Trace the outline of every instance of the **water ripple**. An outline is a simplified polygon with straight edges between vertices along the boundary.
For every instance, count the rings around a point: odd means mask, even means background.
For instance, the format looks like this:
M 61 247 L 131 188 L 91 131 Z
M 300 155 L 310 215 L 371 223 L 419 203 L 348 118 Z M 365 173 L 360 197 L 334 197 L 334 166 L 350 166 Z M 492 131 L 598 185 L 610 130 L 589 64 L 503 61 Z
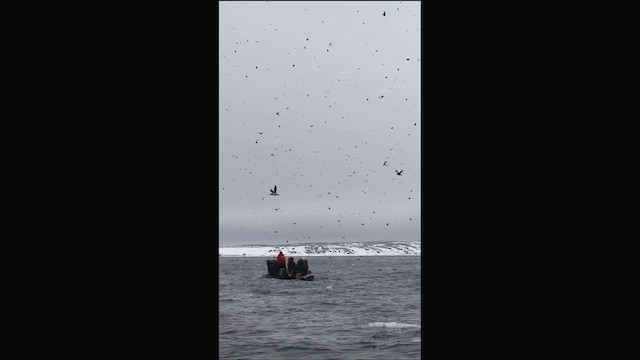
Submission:
M 420 258 L 368 257 L 355 262 L 353 258 L 331 258 L 320 257 L 309 259 L 309 266 L 316 276 L 314 282 L 296 281 L 284 281 L 261 277 L 266 271 L 265 259 L 253 258 L 246 263 L 233 258 L 220 258 L 219 305 L 219 354 L 221 359 L 270 359 L 276 357 L 304 357 L 308 359 L 419 359 L 421 346 L 420 305 Z M 243 268 L 256 272 L 255 276 L 247 276 Z

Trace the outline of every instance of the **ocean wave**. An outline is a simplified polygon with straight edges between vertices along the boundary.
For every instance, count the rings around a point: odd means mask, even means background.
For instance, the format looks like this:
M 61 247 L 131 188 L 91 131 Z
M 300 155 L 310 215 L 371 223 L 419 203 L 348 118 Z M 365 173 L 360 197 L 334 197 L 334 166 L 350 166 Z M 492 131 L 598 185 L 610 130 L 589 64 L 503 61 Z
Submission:
M 368 326 L 371 327 L 378 327 L 397 328 L 421 328 L 421 326 L 419 325 L 410 324 L 393 322 L 375 322 L 373 323 L 369 323 Z

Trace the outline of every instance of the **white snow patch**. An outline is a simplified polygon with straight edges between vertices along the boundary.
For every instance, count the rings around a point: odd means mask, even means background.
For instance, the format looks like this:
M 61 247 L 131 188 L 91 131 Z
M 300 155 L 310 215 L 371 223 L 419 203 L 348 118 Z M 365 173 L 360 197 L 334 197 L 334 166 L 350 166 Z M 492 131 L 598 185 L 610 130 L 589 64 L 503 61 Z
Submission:
M 295 254 L 299 256 L 397 256 L 402 255 L 417 256 L 421 256 L 421 241 L 413 242 L 366 243 L 334 243 L 312 244 L 298 244 L 283 246 L 251 245 L 224 247 L 219 247 L 219 256 L 226 257 L 276 257 L 280 250 L 286 255 Z

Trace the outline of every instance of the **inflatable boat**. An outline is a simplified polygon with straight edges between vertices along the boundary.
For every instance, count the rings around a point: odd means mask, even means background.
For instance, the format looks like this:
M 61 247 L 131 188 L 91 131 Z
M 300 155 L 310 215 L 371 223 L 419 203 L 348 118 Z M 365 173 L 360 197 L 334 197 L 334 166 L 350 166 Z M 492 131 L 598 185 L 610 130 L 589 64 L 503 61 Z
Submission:
M 278 268 L 274 260 L 267 260 L 268 273 L 263 276 L 266 278 L 289 279 L 294 279 L 306 281 L 314 281 L 314 276 L 311 271 L 307 270 L 303 273 L 295 272 L 290 272 L 285 268 Z

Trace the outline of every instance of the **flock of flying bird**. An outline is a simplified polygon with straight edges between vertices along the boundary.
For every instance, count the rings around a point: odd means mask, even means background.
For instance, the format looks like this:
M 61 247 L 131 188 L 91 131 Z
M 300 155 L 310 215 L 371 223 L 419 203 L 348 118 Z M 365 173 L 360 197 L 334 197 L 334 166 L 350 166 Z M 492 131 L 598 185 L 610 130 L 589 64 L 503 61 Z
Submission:
M 270 195 L 275 196 L 281 195 L 277 193 L 277 187 L 278 186 L 274 185 L 274 189 L 269 189 L 271 193 L 270 194 Z M 397 176 L 402 176 L 402 174 L 403 170 L 399 171 L 395 170 Z M 385 164 L 388 162 L 387 161 L 386 160 L 383 164 L 383 166 L 389 166 Z
M 269 195 L 273 196 L 277 196 L 282 195 L 276 191 L 278 190 L 276 185 L 275 184 L 273 189 L 268 189 L 270 190 L 270 194 Z M 397 171 L 399 170 L 395 170 L 396 175 L 398 176 L 402 176 L 403 174 L 403 170 Z M 285 115 L 286 117 L 285 113 L 281 114 L 279 113 L 283 110 L 280 110 L 280 112 L 275 112 L 275 115 L 281 118 L 283 117 L 280 115 Z M 386 166 L 390 166 L 386 163 L 389 162 L 385 160 L 383 164 L 381 165 Z M 272 153 L 269 154 L 268 152 L 266 153 L 270 155 L 269 156 L 273 157 L 276 156 Z M 258 131 L 259 136 L 260 135 L 264 135 L 262 131 Z M 386 16 L 387 15 L 385 11 L 384 13 L 383 11 L 382 16 Z M 382 95 L 377 98 L 382 99 L 385 97 Z M 346 162 L 349 157 L 351 156 L 347 155 L 347 159 L 345 159 Z M 258 140 L 255 140 L 255 143 L 258 144 Z M 311 123 L 310 127 L 314 127 L 313 123 L 312 125 Z M 363 190 L 362 192 L 366 194 L 366 191 Z M 329 46 L 333 45 L 332 44 L 330 41 Z M 306 94 L 306 97 L 309 97 L 309 94 Z M 353 175 L 355 178 L 355 171 L 353 171 L 354 175 Z M 309 41 L 308 37 L 305 41 Z M 407 58 L 406 60 L 408 61 L 411 59 Z M 414 123 L 413 125 L 415 126 L 418 124 Z M 393 130 L 394 128 L 392 125 L 391 129 Z M 354 148 L 358 148 L 357 144 Z M 351 173 L 350 175 L 349 173 L 349 177 L 352 177 Z M 331 206 L 327 209 L 331 210 Z M 385 225 L 389 226 L 389 222 Z M 274 233 L 278 233 L 278 231 L 274 231 Z M 297 222 L 293 222 L 294 226 L 296 223 Z M 289 110 L 289 108 L 286 108 L 286 110 Z M 278 125 L 278 128 L 280 128 L 280 125 Z M 338 147 L 338 150 L 340 150 L 340 147 Z M 389 150 L 393 150 L 393 148 L 389 149 Z M 317 153 L 315 150 L 313 153 Z M 358 159 L 360 159 L 356 157 L 356 161 Z M 360 164 L 362 164 L 362 161 L 360 161 Z M 340 181 L 338 181 L 338 184 L 340 184 Z M 331 193 L 332 192 L 327 193 L 330 195 Z M 277 212 L 280 209 L 276 209 Z M 373 214 L 375 214 L 375 211 L 373 211 Z M 361 225 L 365 225 L 363 222 Z M 328 90 L 326 93 L 329 94 Z M 326 94 L 324 97 L 327 98 Z M 289 149 L 289 153 L 291 150 L 292 149 Z M 337 194 L 335 197 L 338 198 Z M 368 101 L 369 99 L 367 98 L 366 100 Z M 341 118 L 344 119 L 344 116 Z M 256 69 L 258 68 L 256 65 Z M 229 111 L 228 109 L 225 111 Z M 276 150 L 275 148 L 272 150 Z M 276 170 L 276 174 L 277 176 L 277 172 Z M 304 175 L 300 175 L 298 176 L 302 176 Z M 341 238 L 345 238 L 344 236 Z M 249 40 L 246 41 L 249 42 Z M 376 52 L 378 52 L 377 49 Z M 292 66 L 295 67 L 295 65 Z M 267 70 L 269 70 L 268 67 Z M 357 69 L 360 70 L 360 68 Z M 340 81 L 340 79 L 337 80 Z M 275 99 L 278 100 L 278 98 Z M 331 107 L 331 105 L 328 106 Z M 275 137 L 278 138 L 278 136 Z M 366 144 L 366 142 L 363 143 Z M 321 163 L 323 163 L 322 160 Z M 249 172 L 250 174 L 252 173 L 250 172 Z M 322 174 L 319 175 L 322 176 Z M 367 182 L 367 180 L 364 181 Z M 308 186 L 311 187 L 311 185 Z M 287 191 L 284 192 L 287 193 Z M 319 195 L 320 197 L 322 196 L 320 195 Z M 411 199 L 411 197 L 408 198 Z M 352 214 L 355 215 L 355 214 L 356 213 Z M 411 220 L 411 218 L 408 219 Z M 340 222 L 340 220 L 337 221 Z M 322 228 L 322 226 L 319 227 Z M 306 45 L 305 48 L 306 50 Z M 350 78 L 349 81 L 351 80 Z M 408 99 L 403 99 L 406 100 Z M 407 134 L 410 135 L 412 134 Z M 368 176 L 370 175 L 365 175 Z M 329 51 L 328 49 L 327 51 Z M 382 65 L 384 65 L 383 63 Z M 399 68 L 398 70 L 400 70 Z M 386 76 L 385 78 L 387 78 Z M 302 94 L 304 94 L 303 92 Z M 369 131 L 371 131 L 370 129 Z M 401 148 L 400 150 L 402 150 Z M 332 195 L 331 197 L 333 197 Z M 256 42 L 257 44 L 257 41 Z M 368 47 L 368 44 L 367 45 Z M 315 60 L 315 57 L 314 58 Z M 297 87 L 297 84 L 296 85 Z M 335 103 L 334 104 L 335 106 Z M 325 122 L 326 124 L 326 121 Z M 314 137 L 315 139 L 315 136 Z M 262 141 L 261 142 L 262 144 Z M 286 150 L 285 151 L 286 153 Z M 374 172 L 375 174 L 375 171 Z M 294 176 L 295 178 L 295 175 Z M 344 183 L 344 180 L 343 181 Z M 224 188 L 223 189 L 224 191 Z M 264 201 L 264 198 L 263 199 Z M 288 205 L 288 202 L 287 203 Z

